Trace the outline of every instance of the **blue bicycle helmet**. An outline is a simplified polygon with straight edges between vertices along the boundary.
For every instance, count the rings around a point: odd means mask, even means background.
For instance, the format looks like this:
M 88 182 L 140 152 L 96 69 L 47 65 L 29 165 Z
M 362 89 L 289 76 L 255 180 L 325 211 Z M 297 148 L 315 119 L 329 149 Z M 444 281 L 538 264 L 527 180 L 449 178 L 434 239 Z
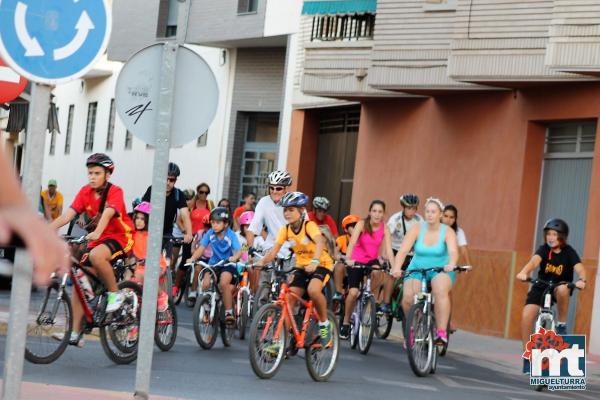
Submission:
M 306 207 L 309 202 L 309 197 L 301 192 L 289 192 L 284 195 L 280 201 L 280 205 L 283 207 Z

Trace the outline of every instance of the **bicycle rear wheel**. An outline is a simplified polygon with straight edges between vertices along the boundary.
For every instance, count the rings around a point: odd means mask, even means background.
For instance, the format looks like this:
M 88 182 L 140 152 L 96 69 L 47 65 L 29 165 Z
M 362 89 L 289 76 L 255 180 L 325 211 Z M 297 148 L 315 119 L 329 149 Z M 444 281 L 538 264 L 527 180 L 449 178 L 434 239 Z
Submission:
M 309 344 L 306 349 L 305 360 L 308 371 L 312 379 L 319 382 L 327 381 L 332 375 L 336 367 L 339 354 L 339 330 L 335 316 L 331 311 L 328 311 L 328 318 L 332 335 L 331 347 L 323 348 L 320 342 Z
M 433 352 L 436 351 L 433 341 L 433 334 L 432 329 L 427 320 L 427 316 L 423 311 L 424 303 L 417 303 L 411 307 L 407 319 L 405 337 L 409 363 L 413 372 L 416 376 L 423 377 L 430 373 L 433 357 Z
M 451 334 L 450 325 L 451 327 L 450 320 L 448 322 L 446 333 L 447 331 L 447 340 L 444 344 L 443 346 L 439 347 L 438 355 L 442 357 L 443 357 L 446 355 L 450 339 Z
M 391 331 L 393 323 L 393 317 L 392 313 L 388 314 L 378 312 L 376 322 L 377 322 L 376 327 L 375 333 L 378 338 L 385 340 L 389 335 Z
M 134 361 L 137 357 L 137 348 L 139 336 L 139 328 L 142 304 L 142 289 L 137 283 L 130 281 L 124 281 L 119 283 L 118 288 L 127 293 L 127 297 L 121 309 L 115 312 L 120 314 L 114 321 L 99 327 L 101 344 L 106 355 L 114 362 L 118 364 L 128 364 Z M 137 309 L 134 310 L 134 302 L 137 302 Z
M 376 325 L 376 305 L 375 300 L 371 295 L 365 299 L 359 300 L 363 302 L 360 318 L 360 322 L 358 336 L 358 347 L 360 352 L 366 355 L 368 352 L 372 343 Z
M 249 319 L 250 315 L 249 306 L 249 297 L 248 292 L 244 291 L 241 296 L 241 302 L 239 315 L 237 316 L 239 336 L 240 340 L 244 340 Z
M 72 329 L 72 313 L 70 300 L 68 295 L 65 291 L 59 292 L 60 285 L 54 281 L 44 292 L 40 291 L 31 295 L 31 304 L 28 316 L 25 350 L 25 358 L 32 363 L 41 364 L 48 364 L 54 362 L 64 353 L 69 341 Z M 56 335 L 58 339 L 52 336 Z
M 217 337 L 217 333 L 219 317 L 215 309 L 212 320 L 210 316 L 211 312 L 211 301 L 209 296 L 201 296 L 196 302 L 193 312 L 193 319 L 194 331 L 197 342 L 203 349 L 207 350 L 213 347 Z
M 283 324 L 281 331 L 277 332 L 277 328 L 282 317 L 282 310 L 280 306 L 273 304 L 267 304 L 258 310 L 253 319 L 249 334 L 249 356 L 251 365 L 254 373 L 261 379 L 268 379 L 274 376 L 280 367 L 285 353 L 287 330 Z
M 258 311 L 260 309 L 266 304 L 270 303 L 270 294 L 271 288 L 270 284 L 261 284 L 257 290 L 254 297 L 253 312 L 254 316 Z
M 155 331 L 155 342 L 161 351 L 168 351 L 172 348 L 176 341 L 178 324 L 176 307 L 172 299 L 168 298 L 168 308 L 163 312 L 157 312 L 157 315 Z

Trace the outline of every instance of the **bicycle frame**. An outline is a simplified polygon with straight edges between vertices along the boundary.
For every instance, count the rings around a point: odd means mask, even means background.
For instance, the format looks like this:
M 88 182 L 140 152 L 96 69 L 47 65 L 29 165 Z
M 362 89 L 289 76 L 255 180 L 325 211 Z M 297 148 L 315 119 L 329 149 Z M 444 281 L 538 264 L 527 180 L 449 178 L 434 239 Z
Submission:
M 94 311 L 92 309 L 76 276 L 77 270 L 81 269 L 88 278 L 94 281 L 89 283 L 93 286 L 98 284 L 103 285 L 100 279 L 94 274 L 88 271 L 78 263 L 73 265 L 69 273 L 71 280 L 73 285 L 74 291 L 77 295 L 80 301 L 83 308 L 84 314 L 86 321 L 90 326 L 94 325 L 93 316 Z M 100 302 L 102 295 L 98 295 L 98 302 Z M 63 279 L 66 283 L 66 274 Z
M 234 293 L 234 297 L 237 299 L 236 304 L 236 315 L 238 316 L 242 314 L 243 310 L 241 309 L 242 305 L 242 296 L 245 292 L 248 296 L 249 301 L 248 302 L 248 310 L 244 311 L 247 312 L 247 315 L 250 315 L 250 310 L 252 309 L 251 298 L 251 293 L 249 289 L 248 276 L 249 275 L 247 269 L 244 269 L 239 285 L 236 286 Z
M 291 290 L 287 283 L 283 282 L 278 299 L 275 304 L 280 306 L 282 310 L 282 318 L 279 319 L 275 334 L 273 338 L 274 340 L 278 340 L 285 323 L 290 327 L 295 339 L 297 348 L 301 348 L 305 347 L 305 341 L 311 316 L 318 320 L 320 319 L 314 307 L 312 300 L 305 300 L 303 299 Z M 289 301 L 289 296 L 291 296 L 301 303 L 300 304 L 306 308 L 302 326 L 302 330 L 299 330 L 296 323 Z M 270 327 L 270 323 L 267 323 L 263 329 L 263 338 L 265 338 Z

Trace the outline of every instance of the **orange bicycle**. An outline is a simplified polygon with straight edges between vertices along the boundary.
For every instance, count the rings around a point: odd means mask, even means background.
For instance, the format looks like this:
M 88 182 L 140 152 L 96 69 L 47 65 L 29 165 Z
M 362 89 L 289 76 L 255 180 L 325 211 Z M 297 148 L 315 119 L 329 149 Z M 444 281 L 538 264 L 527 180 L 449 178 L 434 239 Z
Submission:
M 305 359 L 308 371 L 312 379 L 316 381 L 328 381 L 335 369 L 339 353 L 339 332 L 335 317 L 332 312 L 328 310 L 328 320 L 331 325 L 332 339 L 331 345 L 324 348 L 320 343 L 318 332 L 318 315 L 312 301 L 303 299 L 292 291 L 287 283 L 283 283 L 277 300 L 261 307 L 254 317 L 249 334 L 249 353 L 252 369 L 257 376 L 263 379 L 269 379 L 276 374 L 286 353 L 286 346 L 289 342 L 290 354 L 302 348 L 305 348 Z M 290 296 L 296 299 L 301 308 L 295 317 L 289 301 Z M 292 339 L 288 341 L 288 336 L 291 332 Z M 296 321 L 303 316 L 303 320 Z M 301 324 L 301 330 L 297 327 Z

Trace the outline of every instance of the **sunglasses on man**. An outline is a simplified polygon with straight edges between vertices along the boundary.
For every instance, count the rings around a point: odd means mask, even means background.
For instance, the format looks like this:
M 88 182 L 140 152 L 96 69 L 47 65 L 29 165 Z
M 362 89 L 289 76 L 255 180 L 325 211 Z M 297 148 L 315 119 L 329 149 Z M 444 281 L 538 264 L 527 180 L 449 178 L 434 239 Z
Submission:
M 286 188 L 282 186 L 269 186 L 269 190 L 277 192 L 280 192 L 284 190 Z

